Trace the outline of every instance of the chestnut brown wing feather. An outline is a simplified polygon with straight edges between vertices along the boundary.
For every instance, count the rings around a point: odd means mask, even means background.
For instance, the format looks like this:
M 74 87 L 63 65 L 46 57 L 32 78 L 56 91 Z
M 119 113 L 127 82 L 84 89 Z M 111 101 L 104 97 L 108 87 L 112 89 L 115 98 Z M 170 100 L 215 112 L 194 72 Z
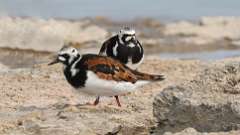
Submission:
M 116 60 L 111 59 L 113 58 L 105 57 L 96 57 L 86 60 L 85 64 L 87 65 L 88 69 L 94 72 L 99 78 L 107 80 L 123 81 L 135 83 L 137 81 L 137 77 L 127 68 L 122 64 Z

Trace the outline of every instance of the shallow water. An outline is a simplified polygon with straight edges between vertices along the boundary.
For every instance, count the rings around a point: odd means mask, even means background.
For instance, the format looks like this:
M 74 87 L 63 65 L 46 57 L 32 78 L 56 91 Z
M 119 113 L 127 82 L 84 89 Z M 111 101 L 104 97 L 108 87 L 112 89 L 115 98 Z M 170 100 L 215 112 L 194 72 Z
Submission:
M 112 19 L 119 20 L 131 19 L 140 17 L 141 18 L 151 17 L 163 20 L 193 19 L 197 19 L 202 16 L 240 16 L 240 7 L 239 9 L 240 1 L 238 0 L 178 0 L 130 0 L 132 1 L 126 0 L 117 1 L 107 0 L 90 0 L 86 1 L 82 0 L 0 0 L 0 15 L 23 16 L 30 16 L 48 18 L 62 18 L 77 19 L 87 17 L 104 16 Z
M 191 59 L 208 60 L 206 61 L 211 60 L 217 60 L 227 58 L 233 57 L 237 57 L 240 56 L 240 50 L 215 50 L 217 51 L 212 51 L 198 52 L 182 53 L 162 53 L 158 55 L 160 58 L 165 59 Z

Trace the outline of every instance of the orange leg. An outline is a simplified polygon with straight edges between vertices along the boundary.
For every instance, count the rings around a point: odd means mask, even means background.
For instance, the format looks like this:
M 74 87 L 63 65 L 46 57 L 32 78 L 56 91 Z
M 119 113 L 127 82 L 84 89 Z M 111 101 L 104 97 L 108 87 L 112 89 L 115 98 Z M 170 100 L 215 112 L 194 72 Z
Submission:
M 95 106 L 99 103 L 100 97 L 98 96 L 94 102 L 93 105 L 95 105 Z
M 116 100 L 118 106 L 121 107 L 121 104 L 119 100 L 118 96 L 114 96 Z

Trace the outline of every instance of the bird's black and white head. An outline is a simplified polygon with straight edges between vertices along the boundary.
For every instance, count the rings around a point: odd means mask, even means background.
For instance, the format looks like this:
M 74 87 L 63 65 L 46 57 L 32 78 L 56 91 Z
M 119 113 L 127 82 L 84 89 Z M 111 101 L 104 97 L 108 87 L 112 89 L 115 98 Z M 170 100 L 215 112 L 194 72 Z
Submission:
M 66 66 L 73 64 L 74 62 L 80 58 L 80 54 L 79 54 L 78 50 L 72 47 L 66 46 L 64 46 L 58 53 L 55 59 L 55 60 L 48 64 L 51 65 L 61 62 L 59 63 L 63 63 Z
M 124 28 L 120 30 L 119 34 L 118 34 L 120 42 L 124 44 L 124 43 L 133 41 L 134 43 L 136 40 L 135 30 L 130 28 L 131 27 L 124 27 Z

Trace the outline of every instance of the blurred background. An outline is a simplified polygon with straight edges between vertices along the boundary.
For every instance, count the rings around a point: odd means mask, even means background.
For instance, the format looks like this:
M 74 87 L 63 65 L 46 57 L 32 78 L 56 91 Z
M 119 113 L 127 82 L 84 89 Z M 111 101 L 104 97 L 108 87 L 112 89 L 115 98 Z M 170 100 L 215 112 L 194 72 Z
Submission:
M 118 1 L 100 0 L 91 0 L 87 1 L 79 0 L 14 0 L 9 1 L 5 0 L 0 0 L 0 62 L 11 68 L 31 67 L 33 64 L 44 63 L 48 55 L 55 52 L 60 49 L 65 40 L 77 42 L 75 45 L 79 48 L 82 53 L 97 53 L 103 42 L 112 35 L 116 34 L 122 27 L 127 26 L 133 27 L 136 31 L 138 38 L 142 43 L 149 57 L 160 57 L 164 59 L 190 59 L 213 60 L 231 57 L 240 56 L 238 49 L 240 45 L 240 32 L 238 29 L 240 25 L 240 7 L 239 9 L 240 1 L 232 0 L 186 0 L 182 1 L 172 0 L 164 1 L 166 0 L 133 0 L 129 1 L 125 0 Z
M 24 16 L 39 17 L 47 19 L 52 18 L 74 19 L 78 19 L 88 17 L 104 16 L 110 19 L 121 21 L 122 20 L 131 20 L 137 18 L 152 18 L 157 19 L 161 21 L 182 20 L 183 19 L 194 20 L 198 19 L 203 16 L 240 16 L 240 8 L 239 10 L 240 1 L 230 0 L 229 1 L 223 0 L 186 0 L 182 1 L 172 0 L 152 0 L 148 1 L 142 0 L 130 0 L 132 1 L 124 0 L 119 1 L 101 0 L 91 0 L 87 1 L 79 0 L 39 0 L 13 0 L 11 1 L 1 0 L 0 10 L 2 15 L 19 16 Z
M 224 135 L 240 135 L 240 62 L 240 0 L 104 0 L 0 0 L 0 107 L 0 135 L 114 135 L 139 135 L 154 134 L 155 131 L 165 135 Z M 98 53 L 103 42 L 117 33 L 125 26 L 134 27 L 138 39 L 143 45 L 145 53 L 143 64 L 136 70 L 153 74 L 161 74 L 165 76 L 165 80 L 150 84 L 125 95 L 121 95 L 120 100 L 123 106 L 118 108 L 113 97 L 101 97 L 100 104 L 96 106 L 86 105 L 86 103 L 92 103 L 96 97 L 84 94 L 73 89 L 65 79 L 62 69 L 62 65 L 48 66 L 50 60 L 62 47 L 67 40 L 82 53 Z

